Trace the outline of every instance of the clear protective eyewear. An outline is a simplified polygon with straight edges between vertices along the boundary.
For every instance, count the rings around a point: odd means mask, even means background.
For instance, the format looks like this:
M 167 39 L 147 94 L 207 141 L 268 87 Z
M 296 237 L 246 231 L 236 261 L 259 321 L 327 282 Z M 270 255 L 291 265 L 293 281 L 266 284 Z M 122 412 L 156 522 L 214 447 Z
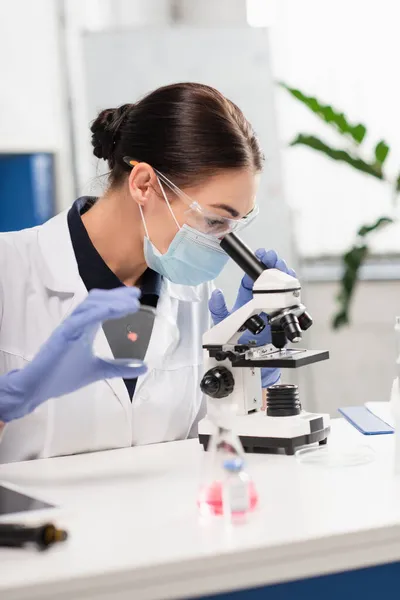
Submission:
M 158 179 L 186 204 L 187 208 L 185 212 L 186 224 L 202 233 L 214 236 L 218 238 L 232 232 L 241 230 L 249 225 L 257 216 L 259 212 L 259 208 L 257 203 L 253 208 L 246 216 L 236 219 L 226 217 L 210 212 L 205 209 L 196 201 L 191 198 L 159 171 L 153 167 Z M 124 162 L 133 167 L 140 163 L 137 161 L 128 157 L 124 157 Z

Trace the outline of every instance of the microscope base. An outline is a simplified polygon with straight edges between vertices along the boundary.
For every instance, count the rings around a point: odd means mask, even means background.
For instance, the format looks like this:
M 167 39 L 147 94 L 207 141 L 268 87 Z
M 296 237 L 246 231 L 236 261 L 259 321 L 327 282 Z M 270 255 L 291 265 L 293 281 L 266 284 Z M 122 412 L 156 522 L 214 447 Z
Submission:
M 286 455 L 294 455 L 297 449 L 304 446 L 317 443 L 321 445 L 327 444 L 327 439 L 330 432 L 330 422 L 329 415 L 303 412 L 299 415 L 291 417 L 267 417 L 262 411 L 245 416 L 238 416 L 233 419 L 233 430 L 238 436 L 245 451 L 249 453 L 273 453 L 282 449 Z M 208 447 L 209 441 L 215 429 L 212 423 L 206 418 L 199 422 L 199 441 L 205 451 Z

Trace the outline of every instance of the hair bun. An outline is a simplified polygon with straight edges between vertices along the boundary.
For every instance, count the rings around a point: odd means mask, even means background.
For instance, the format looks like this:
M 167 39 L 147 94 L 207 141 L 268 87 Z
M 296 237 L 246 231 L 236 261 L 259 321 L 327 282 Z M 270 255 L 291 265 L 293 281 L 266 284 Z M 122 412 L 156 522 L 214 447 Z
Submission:
M 118 139 L 120 127 L 132 105 L 127 104 L 117 108 L 106 109 L 100 112 L 98 116 L 94 121 L 91 126 L 92 137 L 91 141 L 94 155 L 98 158 L 113 162 L 114 147 Z

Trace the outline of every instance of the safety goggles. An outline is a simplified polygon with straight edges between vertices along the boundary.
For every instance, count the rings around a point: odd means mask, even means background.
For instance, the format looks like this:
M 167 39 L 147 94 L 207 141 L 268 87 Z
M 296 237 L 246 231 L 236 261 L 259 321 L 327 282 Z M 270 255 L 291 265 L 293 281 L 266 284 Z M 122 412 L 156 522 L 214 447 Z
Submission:
M 159 180 L 184 202 L 187 207 L 185 214 L 185 220 L 187 224 L 194 229 L 203 233 L 219 237 L 228 233 L 241 230 L 249 225 L 257 216 L 259 212 L 258 205 L 255 205 L 251 211 L 244 217 L 237 219 L 230 218 L 215 214 L 205 209 L 196 201 L 191 198 L 179 188 L 157 169 L 153 168 Z M 138 161 L 128 157 L 124 157 L 124 162 L 132 167 L 138 165 Z

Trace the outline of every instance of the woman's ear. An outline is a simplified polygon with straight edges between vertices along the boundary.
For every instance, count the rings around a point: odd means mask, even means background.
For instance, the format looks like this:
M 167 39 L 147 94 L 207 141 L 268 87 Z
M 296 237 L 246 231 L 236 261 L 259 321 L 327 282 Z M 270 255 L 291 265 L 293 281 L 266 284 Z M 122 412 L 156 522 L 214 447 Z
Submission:
M 152 191 L 155 177 L 154 171 L 149 164 L 140 162 L 132 170 L 129 176 L 128 184 L 130 193 L 132 197 L 140 206 L 144 206 L 148 200 Z

